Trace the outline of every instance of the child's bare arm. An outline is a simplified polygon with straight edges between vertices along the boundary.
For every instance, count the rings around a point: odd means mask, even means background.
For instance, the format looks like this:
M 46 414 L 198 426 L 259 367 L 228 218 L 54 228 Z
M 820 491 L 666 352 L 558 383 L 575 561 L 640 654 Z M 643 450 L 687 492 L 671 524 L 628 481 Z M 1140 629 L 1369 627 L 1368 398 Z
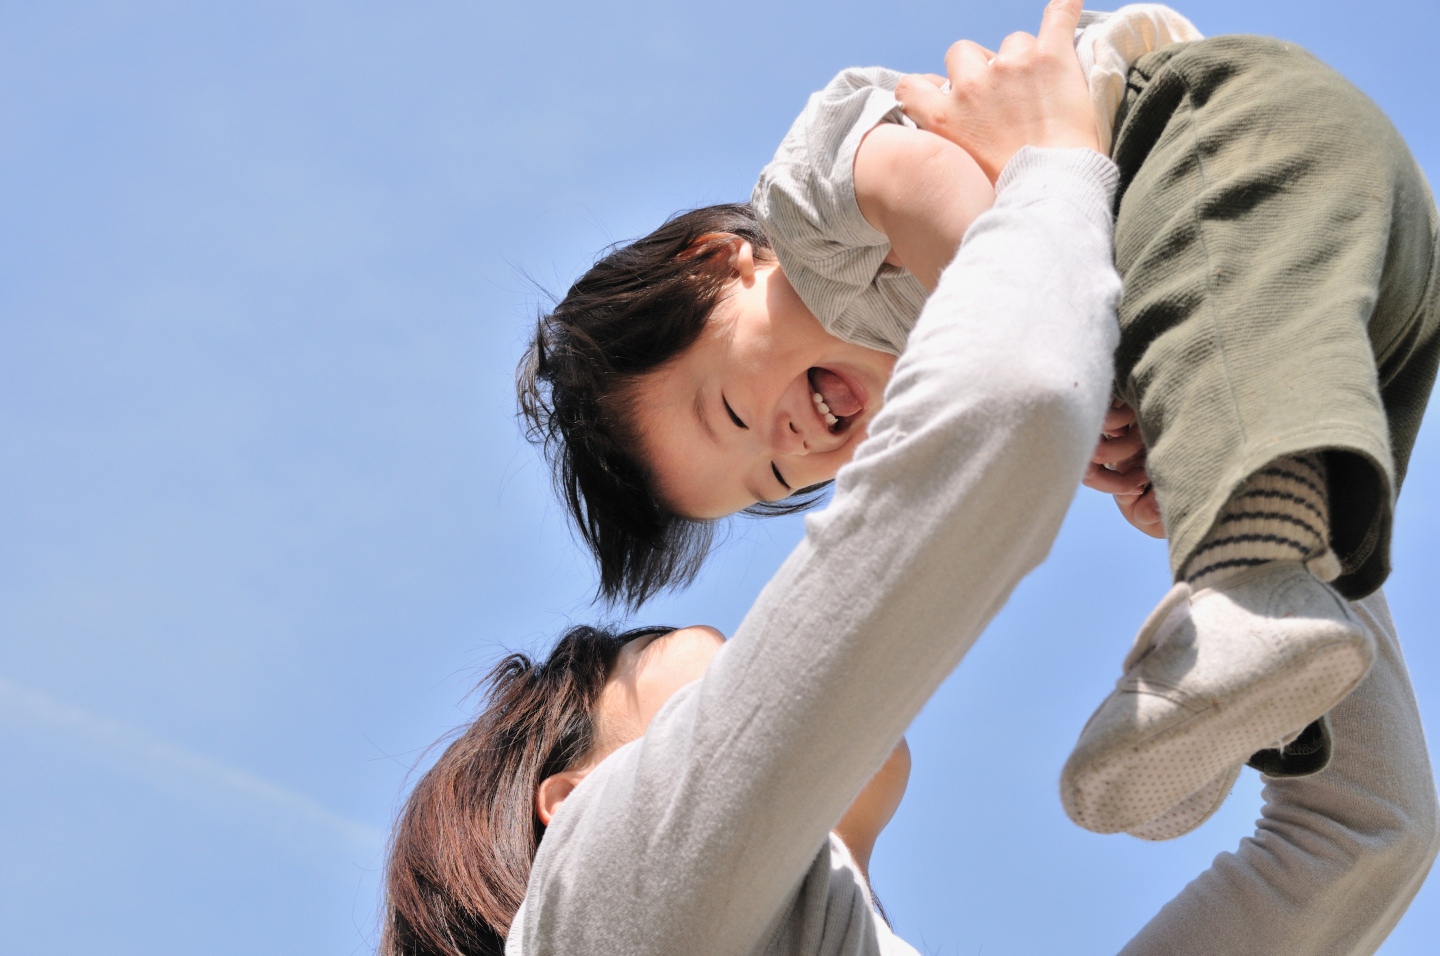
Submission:
M 1014 154 L 1024 146 L 1099 149 L 1088 85 L 1074 49 L 1074 19 L 1080 4 L 1054 1 L 1047 10 L 1038 36 L 1011 34 L 996 54 L 968 41 L 957 42 L 945 56 L 951 87 L 943 90 L 935 76 L 902 77 L 894 92 L 920 131 L 884 123 L 869 132 L 856 154 L 854 166 L 855 194 L 861 213 L 872 226 L 885 233 L 898 259 L 931 291 L 978 210 L 968 207 L 986 193 L 975 188 L 975 180 L 993 184 Z
M 993 191 L 982 169 L 964 150 L 936 134 L 896 124 L 883 123 L 868 132 L 854 158 L 854 182 L 857 204 L 868 224 L 887 235 L 893 249 L 885 261 L 906 267 L 928 290 L 933 291 L 942 270 L 953 258 L 970 223 L 993 202 Z

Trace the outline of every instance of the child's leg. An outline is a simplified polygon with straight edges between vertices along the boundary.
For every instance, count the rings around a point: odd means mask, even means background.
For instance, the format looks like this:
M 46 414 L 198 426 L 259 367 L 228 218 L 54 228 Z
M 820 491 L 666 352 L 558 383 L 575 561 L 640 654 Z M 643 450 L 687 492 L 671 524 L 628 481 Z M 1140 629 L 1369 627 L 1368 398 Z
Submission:
M 1367 956 L 1380 947 L 1421 886 L 1440 846 L 1436 790 L 1419 713 L 1396 632 L 1381 592 L 1355 606 L 1379 644 L 1376 664 L 1359 688 L 1332 712 L 1336 756 L 1326 774 L 1298 780 L 1266 780 L 1261 822 L 1232 852 L 1218 854 L 1210 868 L 1193 880 L 1138 933 L 1120 956 L 1252 956 L 1257 953 L 1317 956 Z
M 1193 579 L 1196 591 L 1179 584 L 1148 622 L 1121 683 L 1088 724 L 1061 780 L 1067 811 L 1087 829 L 1139 831 L 1165 807 L 1219 802 L 1191 799 L 1256 751 L 1287 739 L 1340 700 L 1364 674 L 1374 647 L 1339 596 L 1306 570 L 1306 562 L 1348 597 L 1369 594 L 1386 576 L 1393 503 L 1440 358 L 1440 292 L 1435 209 L 1428 187 L 1400 137 L 1376 106 L 1335 73 L 1296 47 L 1255 37 L 1226 37 L 1158 50 L 1133 68 L 1114 156 L 1122 174 L 1115 257 L 1125 284 L 1117 369 L 1118 391 L 1138 411 L 1177 579 Z
M 1335 588 L 1352 599 L 1374 591 L 1388 574 L 1391 512 L 1440 358 L 1434 205 L 1426 182 L 1397 132 L 1376 106 L 1336 73 L 1297 47 L 1256 37 L 1224 37 L 1161 50 L 1136 64 L 1114 152 L 1123 179 L 1116 233 L 1117 264 L 1125 282 L 1116 381 L 1139 415 L 1177 579 L 1237 489 L 1277 458 L 1323 451 L 1329 474 L 1330 542 L 1343 566 Z

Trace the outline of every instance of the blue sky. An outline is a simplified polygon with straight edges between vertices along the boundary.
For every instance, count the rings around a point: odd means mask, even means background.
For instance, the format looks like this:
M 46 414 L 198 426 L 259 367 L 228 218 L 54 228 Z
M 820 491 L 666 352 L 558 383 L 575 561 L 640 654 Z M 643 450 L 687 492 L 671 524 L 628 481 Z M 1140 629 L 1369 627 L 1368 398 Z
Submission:
M 603 244 L 644 233 L 677 208 L 742 198 L 808 93 L 848 64 L 936 70 L 947 43 L 964 35 L 988 44 L 1039 21 L 1037 2 L 688 4 L 298 2 L 194 3 L 0 3 L 0 642 L 0 918 L 9 951 L 64 954 L 362 953 L 372 947 L 383 835 L 423 749 L 467 716 L 466 690 L 504 649 L 541 649 L 567 623 L 592 619 L 591 576 L 513 419 L 512 371 L 542 288 L 560 292 Z M 1249 770 L 1222 812 L 1198 832 L 1163 847 L 1080 832 L 1063 819 L 1054 780 L 1079 727 L 1113 678 L 1137 625 L 1167 585 L 1162 547 L 1127 529 L 1107 499 L 1082 490 L 1050 561 L 1032 576 L 912 728 L 912 792 L 876 852 L 874 880 L 901 933 L 928 954 L 1113 953 L 1169 895 L 1252 828 L 1259 782 Z M 1438 10 L 1432 3 L 1379 0 L 1371 4 L 1198 2 L 1183 8 L 1203 31 L 1277 34 L 1312 49 L 1374 97 L 1396 121 L 1432 180 L 1440 180 Z M 1440 728 L 1440 444 L 1433 421 L 1423 429 L 1400 508 L 1390 597 L 1429 728 Z M 644 608 L 642 621 L 733 627 L 801 532 L 798 520 L 738 521 L 695 589 Z M 1440 890 L 1431 882 L 1382 953 L 1427 954 L 1440 934 Z

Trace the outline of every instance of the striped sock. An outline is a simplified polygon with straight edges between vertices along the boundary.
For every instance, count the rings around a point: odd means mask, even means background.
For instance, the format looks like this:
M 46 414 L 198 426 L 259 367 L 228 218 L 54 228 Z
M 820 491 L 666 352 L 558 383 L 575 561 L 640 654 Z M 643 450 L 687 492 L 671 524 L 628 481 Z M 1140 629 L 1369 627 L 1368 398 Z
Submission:
M 1278 458 L 1253 475 L 1227 502 L 1210 531 L 1183 565 L 1181 577 L 1194 588 L 1206 587 L 1237 570 L 1279 560 L 1304 561 L 1324 554 L 1328 549 L 1329 524 L 1325 466 L 1319 453 Z

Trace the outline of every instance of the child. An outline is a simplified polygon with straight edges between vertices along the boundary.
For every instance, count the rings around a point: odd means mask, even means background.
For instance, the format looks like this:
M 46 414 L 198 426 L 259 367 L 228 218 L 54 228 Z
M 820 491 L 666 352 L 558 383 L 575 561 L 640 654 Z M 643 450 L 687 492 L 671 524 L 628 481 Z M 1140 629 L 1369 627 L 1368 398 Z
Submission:
M 1141 629 L 1121 683 L 1090 721 L 1062 777 L 1062 798 L 1072 818 L 1092 831 L 1177 836 L 1209 817 L 1252 752 L 1288 743 L 1359 683 L 1373 656 L 1373 642 L 1347 605 L 1384 582 L 1393 506 L 1440 356 L 1434 205 L 1423 177 L 1390 124 L 1368 100 L 1310 56 L 1276 41 L 1240 37 L 1162 45 L 1189 26 L 1164 8 L 1127 8 L 1109 19 L 1090 18 L 1078 36 L 1102 135 L 1121 171 L 1115 258 L 1125 283 L 1116 392 L 1137 410 L 1178 582 Z M 644 368 L 627 340 L 605 350 L 610 364 L 588 400 L 555 373 L 576 340 L 542 324 L 530 370 L 551 386 L 548 418 L 530 379 L 527 408 L 558 449 L 559 481 L 602 567 L 602 587 L 641 595 L 694 573 L 703 554 L 705 526 L 679 517 L 706 518 L 830 478 L 857 445 L 884 389 L 885 355 L 898 353 L 934 277 L 968 224 L 963 203 L 907 234 L 929 197 L 884 196 L 867 155 L 905 140 L 894 72 L 846 71 L 811 101 L 756 187 L 753 204 L 764 230 L 671 228 L 638 244 L 673 261 L 672 297 L 688 283 L 711 291 L 699 301 L 701 324 L 668 354 Z M 784 282 L 765 279 L 772 338 L 735 335 L 757 267 L 771 244 Z M 900 90 L 919 125 L 947 134 L 963 123 L 963 112 L 935 89 L 909 80 Z M 696 278 L 691 258 L 718 244 L 726 270 Z M 839 344 L 825 344 L 791 314 L 787 290 Z M 681 409 L 705 429 L 722 455 L 684 437 Z M 972 170 L 940 185 L 984 198 Z M 810 419 L 795 408 L 797 392 L 815 403 Z

